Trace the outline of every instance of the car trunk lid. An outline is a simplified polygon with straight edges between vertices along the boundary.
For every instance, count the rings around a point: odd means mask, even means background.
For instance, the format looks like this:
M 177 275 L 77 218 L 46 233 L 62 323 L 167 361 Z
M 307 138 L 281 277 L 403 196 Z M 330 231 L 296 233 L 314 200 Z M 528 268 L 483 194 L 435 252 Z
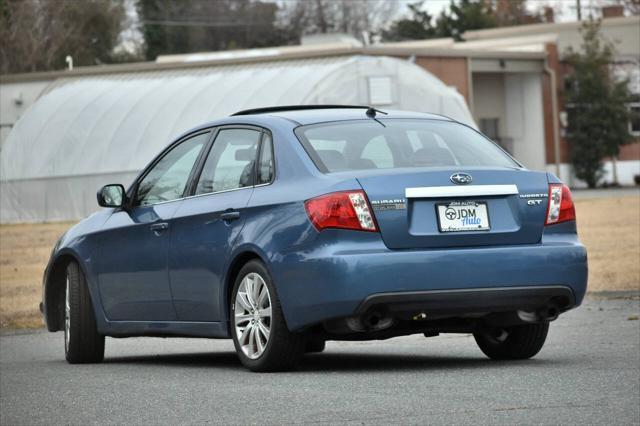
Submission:
M 454 247 L 523 244 L 534 244 L 541 240 L 547 207 L 548 185 L 546 173 L 517 169 L 497 169 L 459 170 L 398 171 L 388 174 L 362 174 L 358 180 L 370 200 L 383 241 L 391 249 L 437 248 Z M 485 214 L 489 216 L 478 220 L 477 230 L 446 228 L 457 221 L 456 210 L 468 211 L 479 216 Z M 454 184 L 452 178 L 456 174 L 471 177 L 472 182 L 464 184 Z M 445 220 L 445 211 L 453 217 L 451 221 Z

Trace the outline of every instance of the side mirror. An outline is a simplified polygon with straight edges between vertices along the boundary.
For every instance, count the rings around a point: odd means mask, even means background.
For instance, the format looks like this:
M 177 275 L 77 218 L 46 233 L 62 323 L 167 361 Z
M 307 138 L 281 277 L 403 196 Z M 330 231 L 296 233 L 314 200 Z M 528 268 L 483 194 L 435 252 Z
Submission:
M 120 184 L 110 184 L 103 187 L 99 190 L 97 194 L 97 198 L 98 204 L 102 207 L 118 208 L 123 206 L 125 198 L 125 191 L 124 187 Z

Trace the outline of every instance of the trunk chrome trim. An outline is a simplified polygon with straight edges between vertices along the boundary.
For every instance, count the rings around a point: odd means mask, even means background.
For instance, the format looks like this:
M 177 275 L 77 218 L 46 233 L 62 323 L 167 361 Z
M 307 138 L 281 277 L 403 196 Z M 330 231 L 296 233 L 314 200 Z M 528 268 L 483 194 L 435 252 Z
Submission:
M 426 187 L 405 188 L 405 198 L 429 198 L 452 197 L 486 196 L 505 195 L 513 195 L 520 194 L 516 185 L 474 185 L 470 186 L 448 186 Z

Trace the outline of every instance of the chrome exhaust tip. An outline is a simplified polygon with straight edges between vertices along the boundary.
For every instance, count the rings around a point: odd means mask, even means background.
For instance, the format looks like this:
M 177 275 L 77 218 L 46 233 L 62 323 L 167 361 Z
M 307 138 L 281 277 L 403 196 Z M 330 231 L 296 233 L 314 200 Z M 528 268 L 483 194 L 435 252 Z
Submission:
M 553 321 L 559 317 L 560 311 L 558 307 L 554 305 L 550 305 L 539 309 L 535 311 L 528 311 L 518 310 L 517 315 L 520 320 L 527 323 L 548 322 Z

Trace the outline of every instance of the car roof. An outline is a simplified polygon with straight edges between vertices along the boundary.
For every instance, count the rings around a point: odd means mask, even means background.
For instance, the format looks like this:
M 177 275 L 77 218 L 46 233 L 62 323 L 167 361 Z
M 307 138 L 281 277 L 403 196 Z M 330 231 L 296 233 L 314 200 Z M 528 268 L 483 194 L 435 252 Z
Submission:
M 232 116 L 241 117 L 269 116 L 283 118 L 287 120 L 292 121 L 299 125 L 306 125 L 324 122 L 363 119 L 372 118 L 370 114 L 372 110 L 376 112 L 375 118 L 409 118 L 432 119 L 448 121 L 455 121 L 447 117 L 441 115 L 426 113 L 372 108 L 367 106 L 348 106 L 319 105 L 315 106 L 297 106 L 265 108 L 243 111 L 237 113 Z

